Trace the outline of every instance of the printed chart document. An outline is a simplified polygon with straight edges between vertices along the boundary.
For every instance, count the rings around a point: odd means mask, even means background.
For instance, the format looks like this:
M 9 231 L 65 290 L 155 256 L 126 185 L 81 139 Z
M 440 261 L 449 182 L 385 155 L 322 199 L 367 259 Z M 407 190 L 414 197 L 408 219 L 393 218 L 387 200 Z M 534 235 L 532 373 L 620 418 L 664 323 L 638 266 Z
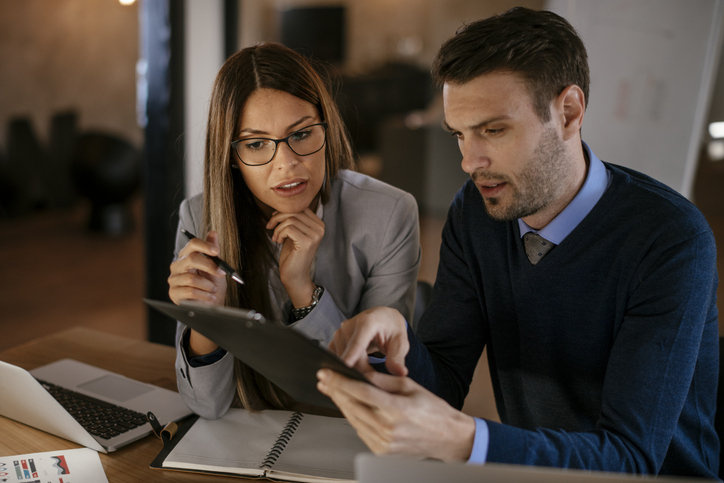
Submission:
M 151 467 L 250 477 L 261 477 L 275 480 L 307 482 L 354 481 L 354 456 L 369 451 L 346 419 L 305 414 L 298 412 L 271 410 L 254 413 L 241 409 L 232 408 L 224 417 L 214 420 L 198 418 L 185 433 L 182 429 L 170 442 L 172 448 L 164 458 L 163 453 L 152 463 Z
M 0 456 L 0 482 L 17 483 L 108 483 L 101 461 L 97 452 L 88 448 L 83 448 L 10 456 Z

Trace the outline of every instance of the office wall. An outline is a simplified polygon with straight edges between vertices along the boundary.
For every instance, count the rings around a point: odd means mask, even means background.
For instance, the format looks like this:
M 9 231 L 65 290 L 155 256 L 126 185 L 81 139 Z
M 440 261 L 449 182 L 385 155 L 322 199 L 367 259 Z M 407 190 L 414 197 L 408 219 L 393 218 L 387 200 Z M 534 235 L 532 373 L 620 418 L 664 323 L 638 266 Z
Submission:
M 222 0 L 186 0 L 184 33 L 185 37 L 184 67 L 185 73 L 185 117 L 186 131 L 184 135 L 185 163 L 185 189 L 188 196 L 201 192 L 203 188 L 203 162 L 205 142 L 205 136 L 210 96 L 216 75 L 225 60 L 224 55 L 224 13 Z
M 345 66 L 349 71 L 362 71 L 376 67 L 389 60 L 398 59 L 408 60 L 428 68 L 436 51 L 444 40 L 453 35 L 463 22 L 471 21 L 504 11 L 518 4 L 537 9 L 543 8 L 543 0 L 367 0 L 244 0 L 240 14 L 240 46 L 247 46 L 259 41 L 277 38 L 277 12 L 287 8 L 304 6 L 343 5 L 347 8 L 347 34 L 348 54 Z
M 0 2 L 0 63 L 2 70 L 0 77 L 0 149 L 5 149 L 7 120 L 14 116 L 28 116 L 32 119 L 36 132 L 42 143 L 47 141 L 50 117 L 56 112 L 69 109 L 78 110 L 80 129 L 100 129 L 123 135 L 139 148 L 142 143 L 142 130 L 136 125 L 135 68 L 138 55 L 138 5 L 123 6 L 116 0 L 23 0 Z
M 724 0 L 699 0 L 695 4 L 682 0 L 620 0 L 605 2 L 590 0 L 551 0 L 546 6 L 568 18 L 581 35 L 587 47 L 591 74 L 591 96 L 583 128 L 583 138 L 601 159 L 641 171 L 670 186 L 691 199 L 696 171 L 722 46 L 724 11 Z
M 135 71 L 138 54 L 138 3 L 124 7 L 116 0 L 24 0 L 0 2 L 0 63 L 3 67 L 0 79 L 0 150 L 5 149 L 6 122 L 13 116 L 29 116 L 42 143 L 47 141 L 50 117 L 56 112 L 68 109 L 77 109 L 81 129 L 102 129 L 122 135 L 139 148 L 143 141 L 143 132 L 136 122 L 136 100 Z M 463 23 L 521 4 L 540 9 L 544 0 L 515 1 L 511 0 L 368 0 L 363 2 L 347 0 L 242 0 L 240 12 L 240 46 L 276 37 L 276 11 L 289 6 L 340 3 L 348 6 L 348 68 L 352 71 L 363 71 L 377 66 L 390 59 L 401 58 L 427 67 L 440 44 Z

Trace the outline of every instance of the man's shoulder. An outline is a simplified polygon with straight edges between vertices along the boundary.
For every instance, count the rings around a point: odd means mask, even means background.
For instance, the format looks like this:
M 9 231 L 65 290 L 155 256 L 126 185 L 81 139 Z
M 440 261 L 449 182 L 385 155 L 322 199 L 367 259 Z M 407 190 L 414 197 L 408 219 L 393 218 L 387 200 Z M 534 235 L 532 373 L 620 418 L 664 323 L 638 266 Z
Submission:
M 623 166 L 607 163 L 605 164 L 612 174 L 609 202 L 623 212 L 629 212 L 629 216 L 634 214 L 638 217 L 645 217 L 655 223 L 669 225 L 675 225 L 682 228 L 687 228 L 696 232 L 709 229 L 708 223 L 701 212 L 692 202 L 672 188 L 661 182 L 643 173 Z

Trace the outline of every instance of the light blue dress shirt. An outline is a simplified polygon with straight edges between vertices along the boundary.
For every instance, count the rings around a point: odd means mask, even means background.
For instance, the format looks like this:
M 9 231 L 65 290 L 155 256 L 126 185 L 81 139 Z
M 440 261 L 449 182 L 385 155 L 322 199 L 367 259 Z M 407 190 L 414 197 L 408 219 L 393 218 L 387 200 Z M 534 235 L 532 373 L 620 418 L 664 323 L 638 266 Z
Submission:
M 571 202 L 550 223 L 540 230 L 536 230 L 527 225 L 522 219 L 518 219 L 521 237 L 526 233 L 531 231 L 537 233 L 547 240 L 557 245 L 563 241 L 590 212 L 605 192 L 610 183 L 612 176 L 600 159 L 594 154 L 586 144 L 582 143 L 587 156 L 588 170 L 583 186 Z M 473 464 L 482 464 L 486 462 L 489 444 L 489 430 L 486 421 L 480 418 L 475 418 L 476 427 L 473 447 L 468 463 Z

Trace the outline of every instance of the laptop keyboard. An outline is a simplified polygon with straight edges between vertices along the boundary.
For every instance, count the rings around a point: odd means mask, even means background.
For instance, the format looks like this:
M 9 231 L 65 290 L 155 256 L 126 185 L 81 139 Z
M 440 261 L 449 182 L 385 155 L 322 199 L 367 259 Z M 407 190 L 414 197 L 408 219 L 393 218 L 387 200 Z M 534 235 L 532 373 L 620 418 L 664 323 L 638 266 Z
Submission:
M 104 439 L 109 439 L 147 423 L 145 415 L 141 413 L 125 408 L 40 380 L 41 385 L 90 433 Z

